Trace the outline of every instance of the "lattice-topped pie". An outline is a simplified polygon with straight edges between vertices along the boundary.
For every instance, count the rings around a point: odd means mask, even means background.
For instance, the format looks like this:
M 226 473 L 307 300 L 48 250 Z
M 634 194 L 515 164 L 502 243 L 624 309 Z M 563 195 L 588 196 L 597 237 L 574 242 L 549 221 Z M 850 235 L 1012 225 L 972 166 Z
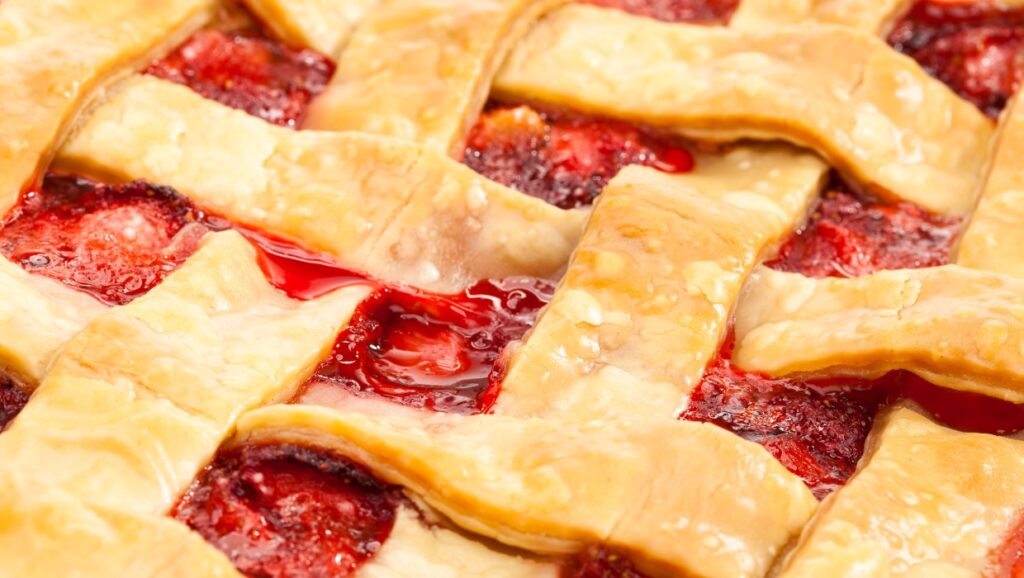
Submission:
M 0 0 L 0 577 L 501 578 L 1024 577 L 1024 213 L 1024 105 L 1013 96 L 1024 79 L 1024 2 L 1001 0 Z

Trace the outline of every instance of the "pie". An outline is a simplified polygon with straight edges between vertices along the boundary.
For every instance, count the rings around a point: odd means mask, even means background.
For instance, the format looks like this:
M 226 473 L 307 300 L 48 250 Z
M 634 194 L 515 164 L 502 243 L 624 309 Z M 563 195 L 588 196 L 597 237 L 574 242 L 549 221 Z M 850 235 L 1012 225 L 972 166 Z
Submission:
M 1024 80 L 1024 1 L 1002 0 L 0 0 L 0 454 L 0 577 L 499 578 L 1024 577 L 1024 199 L 1024 103 L 1013 96 Z

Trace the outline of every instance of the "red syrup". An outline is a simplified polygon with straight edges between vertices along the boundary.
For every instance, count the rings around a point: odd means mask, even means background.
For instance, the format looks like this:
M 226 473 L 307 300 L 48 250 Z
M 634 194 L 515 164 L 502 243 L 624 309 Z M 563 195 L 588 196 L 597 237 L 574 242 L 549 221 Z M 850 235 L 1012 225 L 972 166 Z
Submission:
M 640 573 L 629 559 L 611 551 L 604 547 L 595 546 L 587 549 L 563 567 L 562 578 L 647 578 L 645 574 Z
M 225 29 L 205 29 L 198 32 L 171 53 L 150 65 L 145 73 L 184 85 L 205 97 L 256 116 L 271 123 L 296 129 L 301 123 L 313 98 L 323 92 L 335 70 L 335 65 L 330 59 L 310 49 L 287 46 L 274 38 L 239 6 L 221 19 Z
M 630 163 L 649 166 L 668 173 L 684 173 L 692 170 L 694 162 L 691 153 L 677 143 L 618 121 L 591 118 L 572 113 L 541 110 L 524 105 L 515 106 L 489 103 L 469 134 L 462 162 L 484 176 L 565 209 L 591 205 L 609 180 Z
M 298 576 L 313 578 L 343 578 L 352 575 L 378 552 L 392 531 L 401 497 L 399 490 L 380 482 L 361 466 L 323 451 L 296 445 L 251 445 L 222 452 L 199 476 L 170 513 L 172 517 L 186 524 L 228 557 L 239 571 L 252 578 L 284 578 Z
M 325 387 L 337 387 L 357 395 L 382 397 L 408 406 L 442 412 L 471 414 L 488 412 L 499 394 L 502 373 L 498 361 L 507 344 L 522 338 L 533 325 L 541 308 L 550 302 L 555 286 L 548 281 L 525 277 L 514 277 L 496 281 L 483 281 L 456 295 L 434 295 L 408 288 L 382 287 L 360 305 L 346 329 L 339 337 L 330 357 L 322 363 L 296 397 L 301 401 Z
M 991 118 L 996 118 L 1024 80 L 1024 9 L 1008 7 L 999 2 L 977 1 L 918 0 L 904 18 L 897 22 L 887 40 L 894 48 L 918 61 L 925 70 L 946 84 L 959 95 L 973 103 Z
M 816 379 L 775 378 L 735 368 L 731 362 L 733 339 L 730 335 L 716 359 L 709 365 L 701 382 L 691 395 L 690 403 L 680 419 L 714 423 L 764 447 L 790 471 L 801 477 L 819 499 L 843 485 L 854 472 L 864 449 L 864 443 L 878 413 L 882 408 L 901 400 L 912 401 L 946 426 L 965 431 L 1004 435 L 1024 430 L 1024 406 L 977 394 L 938 387 L 906 371 L 895 371 L 874 380 L 851 378 Z
M 1020 517 L 1017 522 L 1010 530 L 1001 544 L 990 553 L 990 567 L 981 574 L 985 578 L 1024 578 L 1024 517 Z
M 813 277 L 855 277 L 889 269 L 934 267 L 947 263 L 952 246 L 963 224 L 962 218 L 931 214 L 914 204 L 907 202 L 885 203 L 856 194 L 834 177 L 807 224 L 782 246 L 777 257 L 764 264 L 776 270 L 799 273 Z
M 47 176 L 39 188 L 23 195 L 21 201 L 5 218 L 0 226 L 0 253 L 29 272 L 58 280 L 109 305 L 123 305 L 142 295 L 173 271 L 196 250 L 200 239 L 209 230 L 203 223 L 203 215 L 186 199 L 171 189 L 138 182 L 121 185 L 104 185 L 73 177 Z
M 681 23 L 716 24 L 727 24 L 739 5 L 739 0 L 581 0 L 586 4 L 619 9 L 638 16 L 642 16 L 668 22 Z
M 29 396 L 22 385 L 12 377 L 0 372 L 0 431 L 3 431 L 25 406 L 29 400 Z

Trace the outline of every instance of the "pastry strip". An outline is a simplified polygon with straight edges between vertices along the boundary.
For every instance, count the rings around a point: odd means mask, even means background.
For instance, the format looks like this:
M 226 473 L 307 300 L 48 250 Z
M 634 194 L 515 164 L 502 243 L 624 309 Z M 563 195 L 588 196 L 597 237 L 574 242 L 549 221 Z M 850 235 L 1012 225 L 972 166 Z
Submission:
M 991 170 L 979 203 L 960 242 L 956 263 L 966 267 L 1001 273 L 1017 277 L 1024 277 L 1024 191 L 1024 172 L 1021 168 L 1021 160 L 1024 156 L 1024 101 L 1017 98 L 1003 114 Z
M 23 379 L 30 388 L 43 378 L 52 360 L 64 345 L 90 321 L 103 313 L 107 308 L 92 298 L 45 277 L 33 276 L 4 258 L 0 257 L 0 322 L 0 367 L 9 369 Z
M 406 487 L 463 528 L 538 553 L 573 553 L 592 543 L 603 543 L 628 555 L 644 569 L 655 574 L 730 578 L 763 576 L 774 556 L 800 529 L 818 504 L 807 488 L 759 446 L 709 424 L 665 420 L 627 425 L 614 422 L 575 423 L 489 415 L 465 416 L 396 410 L 389 413 L 349 413 L 312 406 L 276 406 L 247 413 L 240 421 L 236 444 L 269 439 L 327 447 L 366 465 L 380 478 Z
M 277 37 L 294 46 L 309 47 L 333 59 L 338 57 L 356 25 L 381 0 L 245 0 L 245 3 Z
M 1012 278 L 951 265 L 927 269 L 886 271 L 853 279 L 815 279 L 760 267 L 744 288 L 735 316 L 736 346 L 732 362 L 742 369 L 775 375 L 829 376 L 844 375 L 876 377 L 895 369 L 907 369 L 938 385 L 983 394 L 1017 403 L 1024 403 L 1024 309 L 1024 283 Z
M 114 77 L 146 62 L 155 52 L 173 45 L 205 22 L 214 3 L 210 0 L 177 0 L 173 2 L 154 2 L 150 0 L 89 0 L 73 2 L 41 2 L 37 0 L 6 0 L 0 7 L 0 100 L 4 104 L 3 121 L 0 125 L 0 215 L 6 214 L 26 187 L 39 177 L 49 161 L 54 147 L 86 100 L 102 94 L 104 85 Z
M 629 167 L 613 179 L 601 196 L 554 299 L 508 366 L 496 412 L 522 416 L 552 415 L 584 420 L 615 415 L 617 419 L 632 421 L 673 417 L 683 397 L 696 385 L 721 342 L 743 282 L 753 266 L 803 219 L 807 209 L 818 193 L 828 168 L 816 157 L 784 145 L 740 147 L 724 155 L 700 155 L 693 173 L 671 176 L 647 168 Z
M 993 129 L 987 117 L 879 39 L 849 28 L 817 26 L 750 32 L 723 28 L 667 24 L 593 7 L 569 6 L 551 13 L 517 45 L 494 81 L 496 94 L 521 100 L 538 100 L 599 115 L 614 117 L 714 140 L 781 139 L 816 149 L 847 175 L 882 196 L 912 201 L 934 212 L 964 214 L 973 207 L 978 180 L 986 164 Z
M 340 61 L 337 71 L 326 91 L 312 105 L 304 127 L 321 130 L 352 130 L 397 137 L 420 143 L 441 153 L 460 156 L 463 138 L 487 99 L 492 78 L 508 52 L 543 13 L 567 0 L 410 0 L 385 0 L 356 30 Z
M 896 407 L 877 421 L 861 469 L 848 485 L 824 503 L 779 574 L 784 578 L 850 578 L 866 576 L 949 578 L 977 577 L 989 565 L 989 552 L 1000 544 L 1024 508 L 1024 489 L 1018 482 L 1024 474 L 1024 442 L 990 435 L 957 432 L 940 426 L 909 409 Z
M 521 275 L 552 277 L 559 275 L 580 235 L 586 212 L 566 211 L 489 181 L 455 161 L 408 142 L 354 133 L 297 132 L 275 126 L 203 98 L 185 87 L 145 76 L 127 80 L 106 104 L 87 117 L 56 159 L 63 169 L 122 180 L 140 179 L 170 186 L 195 200 L 201 207 L 239 223 L 298 241 L 307 248 L 335 255 L 342 264 L 387 281 L 405 282 L 432 291 L 454 293 L 481 279 Z
M 126 306 L 113 309 L 89 325 L 66 346 L 24 410 L 0 437 L 0 463 L 43 486 L 55 486 L 97 505 L 141 513 L 164 513 L 212 456 L 244 410 L 290 395 L 329 351 L 355 307 L 370 291 L 365 287 L 351 287 L 307 303 L 290 300 L 267 283 L 255 261 L 254 250 L 235 232 L 209 236 L 200 251 L 147 295 Z

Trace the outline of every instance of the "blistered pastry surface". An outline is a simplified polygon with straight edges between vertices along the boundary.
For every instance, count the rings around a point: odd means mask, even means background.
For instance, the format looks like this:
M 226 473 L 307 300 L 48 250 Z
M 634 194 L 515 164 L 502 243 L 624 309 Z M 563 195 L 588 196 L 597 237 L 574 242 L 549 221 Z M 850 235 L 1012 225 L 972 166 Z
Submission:
M 759 267 L 743 290 L 735 315 L 736 345 L 732 363 L 743 369 L 777 375 L 859 375 L 877 377 L 892 369 L 908 369 L 938 385 L 980 393 L 1018 403 L 1024 402 L 1024 350 L 1019 345 L 1024 339 L 1024 284 L 1013 278 L 952 265 L 927 269 L 887 271 L 852 279 L 814 279 Z
M 210 0 L 186 0 L 171 2 L 154 2 L 150 0 L 114 0 L 82 1 L 60 0 L 47 2 L 7 1 L 0 8 L 0 99 L 4 104 L 4 116 L 0 128 L 0 214 L 5 214 L 15 203 L 25 187 L 38 177 L 51 157 L 53 147 L 83 103 L 94 97 L 107 81 L 136 65 L 142 66 L 144 57 L 163 47 L 184 32 L 201 24 L 214 2 Z
M 1019 162 L 1024 154 L 1024 105 L 1020 99 L 1015 99 L 1014 103 L 1004 112 L 990 172 L 978 205 L 961 240 L 956 262 L 966 267 L 1001 273 L 1019 278 L 1024 277 L 1024 213 L 1024 173 Z
M 445 154 L 458 154 L 464 134 L 487 98 L 491 80 L 508 51 L 543 13 L 568 0 L 436 0 L 429 2 L 414 0 L 389 0 L 371 12 L 354 33 L 329 88 L 311 107 L 306 128 L 321 130 L 353 130 L 395 137 L 417 142 Z
M 0 367 L 7 368 L 26 379 L 33 385 L 42 379 L 54 357 L 64 345 L 90 321 L 103 313 L 107 308 L 90 297 L 77 292 L 49 279 L 31 275 L 0 256 L 0 348 Z
M 438 292 L 456 292 L 480 279 L 524 275 L 552 278 L 563 268 L 580 234 L 586 215 L 583 211 L 564 211 L 491 182 L 455 161 L 408 142 L 355 133 L 296 132 L 276 127 L 198 96 L 186 88 L 153 78 L 138 77 L 125 82 L 116 94 L 78 127 L 75 135 L 60 151 L 57 162 L 68 169 L 109 175 L 123 180 L 140 179 L 172 186 L 208 210 L 242 224 L 301 242 L 305 247 L 335 255 L 342 264 L 384 280 L 404 282 Z
M 236 443 L 272 439 L 319 444 L 368 465 L 380 478 L 410 489 L 461 527 L 505 543 L 540 553 L 572 553 L 591 543 L 603 543 L 629 554 L 638 564 L 664 575 L 691 573 L 710 577 L 763 576 L 775 555 L 797 533 L 817 505 L 809 490 L 764 450 L 712 425 L 664 420 L 656 424 L 578 423 L 496 416 L 427 415 L 410 411 L 350 413 L 309 406 L 277 406 L 251 412 L 241 419 Z
M 331 58 L 337 58 L 355 27 L 361 20 L 380 0 L 246 0 L 245 5 L 281 39 L 294 46 L 309 47 Z
M 67 345 L 25 409 L 0 438 L 0 456 L 5 466 L 44 486 L 55 486 L 96 505 L 153 515 L 167 510 L 217 449 L 241 412 L 291 394 L 331 347 L 336 335 L 368 290 L 365 286 L 345 289 L 312 302 L 291 301 L 268 284 L 256 263 L 253 249 L 235 232 L 212 235 L 194 257 L 147 295 L 94 321 Z
M 848 485 L 825 503 L 783 566 L 782 578 L 890 576 L 960 578 L 981 576 L 990 564 L 989 552 L 1000 544 L 1024 507 L 1024 492 L 1018 482 L 1024 471 L 1024 442 L 982 434 L 961 433 L 940 426 L 908 408 L 895 408 L 877 422 L 861 469 Z
M 766 250 L 773 247 L 803 219 L 825 176 L 826 166 L 816 157 L 783 145 L 740 147 L 722 156 L 699 156 L 694 173 L 672 176 L 639 167 L 626 168 L 603 192 L 553 301 L 510 361 L 496 412 L 517 415 L 552 415 L 584 420 L 615 415 L 622 420 L 642 420 L 657 416 L 671 418 L 686 393 L 698 382 L 708 361 L 716 353 L 744 279 Z
M 757 32 L 703 26 L 670 25 L 587 6 L 568 6 L 551 13 L 517 45 L 495 79 L 495 90 L 501 95 L 540 100 L 597 114 L 628 119 L 712 139 L 783 139 L 814 148 L 854 179 L 896 198 L 908 200 L 936 212 L 962 214 L 972 209 L 978 181 L 984 168 L 994 127 L 977 109 L 874 36 L 846 27 L 771 28 Z
M 145 516 L 87 504 L 68 492 L 40 486 L 37 482 L 7 471 L 0 478 L 0 555 L 7 560 L 1 573 L 5 576 L 24 578 L 51 578 L 59 576 L 88 576 L 92 578 L 181 578 L 243 578 L 222 554 L 185 526 L 161 516 Z

